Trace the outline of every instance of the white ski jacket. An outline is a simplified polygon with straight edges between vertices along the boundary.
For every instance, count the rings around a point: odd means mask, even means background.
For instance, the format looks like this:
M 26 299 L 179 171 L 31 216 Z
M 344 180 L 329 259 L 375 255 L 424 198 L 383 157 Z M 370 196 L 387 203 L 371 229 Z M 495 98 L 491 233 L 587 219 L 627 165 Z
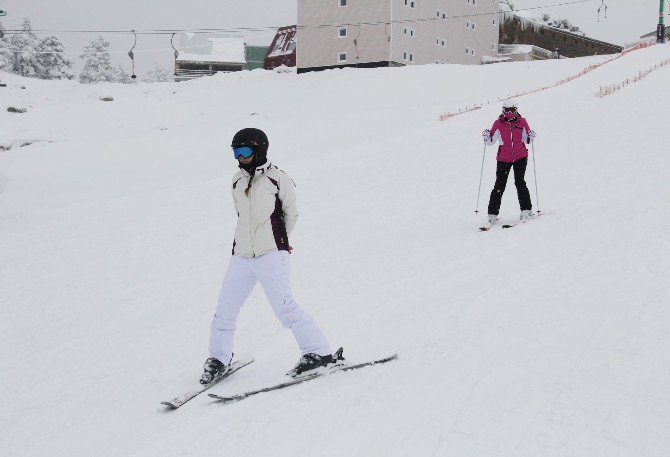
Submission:
M 256 168 L 249 194 L 245 194 L 251 176 L 247 171 L 242 169 L 233 177 L 232 186 L 232 193 L 238 217 L 233 245 L 232 254 L 236 256 L 247 257 L 256 257 L 270 252 L 289 249 L 289 242 L 288 238 L 296 223 L 298 216 L 298 212 L 296 204 L 295 186 L 292 180 L 287 174 L 269 162 Z

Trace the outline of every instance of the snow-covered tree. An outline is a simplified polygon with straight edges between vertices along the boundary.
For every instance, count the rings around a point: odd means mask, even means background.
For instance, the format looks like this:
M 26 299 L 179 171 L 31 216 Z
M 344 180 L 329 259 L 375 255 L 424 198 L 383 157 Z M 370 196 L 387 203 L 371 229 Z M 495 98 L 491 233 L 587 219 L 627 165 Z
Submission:
M 0 37 L 0 71 L 12 72 L 13 53 L 9 52 L 10 45 L 6 37 Z
M 134 83 L 134 80 L 132 79 L 130 74 L 122 64 L 118 64 L 116 68 L 114 68 L 114 74 L 113 81 L 118 83 L 129 84 Z
M 72 63 L 64 54 L 64 49 L 62 44 L 58 38 L 54 36 L 48 36 L 41 41 L 37 47 L 38 54 L 37 55 L 42 71 L 38 76 L 43 79 L 73 79 L 74 75 L 72 72 Z
M 84 62 L 84 67 L 79 78 L 82 83 L 114 82 L 115 78 L 115 72 L 111 64 L 111 58 L 109 52 L 110 43 L 100 36 L 93 40 L 85 47 L 83 53 L 79 56 Z
M 550 15 L 545 13 L 541 17 L 542 22 L 551 27 L 576 33 L 584 34 L 580 28 L 580 27 L 573 25 L 569 20 L 565 18 L 561 19 L 552 19 Z
M 19 74 L 23 76 L 38 77 L 43 71 L 41 64 L 37 56 L 37 48 L 39 44 L 39 40 L 32 30 L 30 19 L 25 18 L 21 27 L 21 31 L 12 35 L 9 41 L 9 44 L 12 51 L 12 72 Z
M 146 76 L 142 81 L 150 83 L 157 82 L 164 82 L 173 81 L 173 76 L 163 67 L 157 62 L 155 62 L 154 66 L 151 70 L 147 72 Z

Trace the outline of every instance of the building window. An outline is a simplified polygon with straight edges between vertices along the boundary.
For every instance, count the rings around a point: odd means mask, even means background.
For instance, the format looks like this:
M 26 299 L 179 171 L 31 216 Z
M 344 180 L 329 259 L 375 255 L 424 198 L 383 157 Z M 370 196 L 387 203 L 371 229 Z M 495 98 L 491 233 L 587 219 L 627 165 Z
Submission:
M 471 29 L 474 30 L 476 29 L 476 24 L 473 22 L 471 25 Z
M 437 11 L 436 16 L 438 18 L 442 17 L 441 16 L 441 12 L 439 11 Z
M 410 1 L 410 6 L 411 8 L 415 8 L 415 1 Z
M 409 56 L 409 61 L 412 62 L 413 62 L 413 53 L 410 53 Z
M 344 28 L 339 28 L 339 32 L 338 33 L 340 38 L 347 37 L 347 28 L 343 27 Z
M 445 47 L 445 40 L 442 40 L 441 42 L 441 46 L 444 47 Z
M 440 43 L 440 39 L 438 38 L 436 38 L 436 44 L 439 45 Z
M 415 35 L 415 30 L 411 29 L 410 32 L 410 37 L 414 37 Z
M 405 28 L 404 27 L 403 32 L 406 36 L 408 34 L 408 30 L 409 29 Z
M 407 58 L 407 53 L 408 52 L 404 51 L 403 56 L 403 60 L 405 60 L 406 62 Z
M 492 22 L 494 26 L 495 24 L 496 26 L 496 22 L 495 17 Z
M 475 55 L 475 51 L 476 50 L 472 49 L 471 48 L 470 53 L 473 57 Z
M 447 19 L 447 14 L 448 13 L 444 12 L 442 14 L 442 19 L 446 19 L 445 20 Z
M 470 52 L 469 48 L 466 48 L 465 51 L 466 54 L 469 54 Z
M 339 0 L 339 6 L 342 7 L 346 7 L 347 5 L 347 0 Z
M 347 59 L 347 54 L 346 52 L 342 52 L 338 54 L 338 58 L 339 62 L 345 62 Z
M 470 22 L 468 22 L 470 21 L 466 22 L 466 28 L 470 28 Z

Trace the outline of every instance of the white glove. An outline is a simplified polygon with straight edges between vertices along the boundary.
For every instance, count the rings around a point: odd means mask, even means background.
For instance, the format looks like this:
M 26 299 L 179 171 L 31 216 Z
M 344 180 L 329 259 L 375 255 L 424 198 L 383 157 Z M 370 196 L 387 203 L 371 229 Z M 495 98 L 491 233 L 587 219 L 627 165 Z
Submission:
M 482 132 L 482 136 L 484 140 L 485 141 L 491 141 L 491 134 L 490 130 L 486 129 Z
M 530 130 L 529 134 L 528 135 L 531 139 L 535 139 L 536 137 L 536 132 L 534 130 Z

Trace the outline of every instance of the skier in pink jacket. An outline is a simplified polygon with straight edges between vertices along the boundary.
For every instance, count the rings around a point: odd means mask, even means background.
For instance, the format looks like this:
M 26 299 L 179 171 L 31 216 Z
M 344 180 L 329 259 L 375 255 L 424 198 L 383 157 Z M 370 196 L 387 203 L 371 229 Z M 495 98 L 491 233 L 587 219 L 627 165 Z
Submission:
M 497 221 L 502 198 L 508 178 L 509 172 L 513 167 L 515 184 L 517 191 L 521 212 L 520 220 L 524 222 L 532 217 L 532 205 L 530 195 L 524 177 L 527 164 L 528 152 L 526 145 L 532 141 L 536 135 L 527 122 L 519 113 L 515 102 L 507 102 L 503 107 L 503 111 L 490 130 L 483 130 L 482 135 L 486 145 L 492 145 L 499 141 L 497 157 L 497 163 L 496 180 L 490 198 L 488 208 L 488 224 L 492 225 Z

